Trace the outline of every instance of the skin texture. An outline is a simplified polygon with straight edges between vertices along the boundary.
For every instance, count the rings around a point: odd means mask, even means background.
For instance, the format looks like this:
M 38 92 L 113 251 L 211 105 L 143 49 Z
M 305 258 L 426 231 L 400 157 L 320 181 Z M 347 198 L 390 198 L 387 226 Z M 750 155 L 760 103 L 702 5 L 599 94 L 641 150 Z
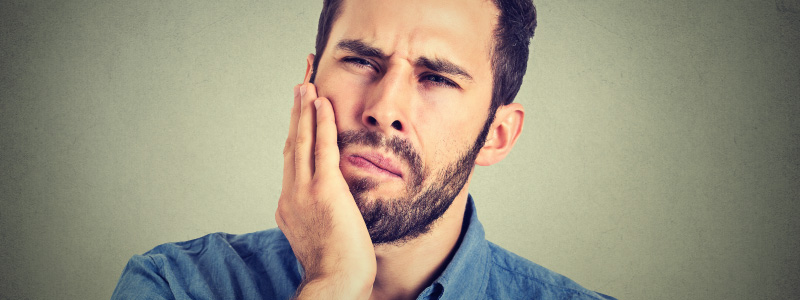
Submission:
M 465 182 L 454 187 L 452 203 L 427 232 L 401 243 L 374 244 L 359 208 L 374 202 L 395 203 L 412 199 L 414 195 L 439 183 L 440 177 L 423 175 L 438 174 L 460 160 L 475 142 L 487 119 L 491 96 L 492 78 L 490 61 L 493 31 L 498 10 L 488 1 L 386 1 L 348 0 L 334 25 L 313 84 L 309 83 L 314 55 L 309 55 L 304 83 L 296 86 L 289 133 L 284 151 L 284 176 L 281 196 L 275 218 L 305 271 L 305 276 L 296 296 L 301 299 L 331 298 L 342 299 L 413 299 L 444 269 L 460 238 L 471 170 L 465 176 Z M 506 157 L 521 131 L 524 112 L 520 104 L 499 107 L 495 119 L 488 128 L 486 141 L 473 158 L 478 165 L 490 165 Z M 342 132 L 374 131 L 387 139 L 400 139 L 417 154 L 419 162 L 414 164 L 383 147 L 355 143 L 339 148 L 337 138 Z M 342 41 L 355 41 L 372 49 L 380 50 L 381 55 L 366 56 L 352 47 L 338 47 Z M 448 62 L 458 67 L 462 74 L 438 68 L 429 62 Z M 360 205 L 350 192 L 353 186 L 366 181 L 370 183 L 357 193 Z

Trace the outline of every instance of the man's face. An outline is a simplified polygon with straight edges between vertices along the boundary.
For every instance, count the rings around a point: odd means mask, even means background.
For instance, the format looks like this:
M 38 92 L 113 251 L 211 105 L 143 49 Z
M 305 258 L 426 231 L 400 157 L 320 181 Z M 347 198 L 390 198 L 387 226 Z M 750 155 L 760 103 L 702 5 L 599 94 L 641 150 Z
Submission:
M 493 30 L 496 22 L 497 10 L 491 1 L 478 0 L 400 1 L 345 0 L 331 31 L 327 45 L 319 63 L 315 81 L 319 96 L 329 98 L 333 105 L 339 134 L 341 154 L 340 168 L 364 217 L 374 243 L 403 241 L 425 233 L 462 190 L 473 168 L 475 156 L 482 145 L 478 137 L 483 130 L 488 116 L 492 89 L 491 56 Z

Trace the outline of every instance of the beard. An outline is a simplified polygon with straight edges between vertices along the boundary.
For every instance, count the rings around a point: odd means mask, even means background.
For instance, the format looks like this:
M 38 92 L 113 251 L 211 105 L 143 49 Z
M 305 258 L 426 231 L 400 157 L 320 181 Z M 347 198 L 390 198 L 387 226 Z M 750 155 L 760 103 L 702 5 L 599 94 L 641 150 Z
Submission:
M 419 155 L 410 142 L 397 136 L 388 139 L 381 132 L 362 130 L 341 132 L 338 136 L 338 145 L 341 151 L 350 145 L 359 145 L 385 149 L 393 153 L 409 166 L 409 172 L 404 197 L 387 198 L 381 197 L 371 199 L 365 194 L 379 184 L 370 178 L 354 177 L 345 178 L 366 225 L 373 244 L 402 244 L 430 231 L 434 222 L 444 214 L 465 185 L 474 166 L 477 155 L 484 144 L 491 124 L 494 118 L 494 111 L 491 111 L 481 131 L 473 144 L 458 155 L 456 159 L 440 169 L 435 171 L 423 165 Z M 430 178 L 430 184 L 423 189 L 423 183 Z

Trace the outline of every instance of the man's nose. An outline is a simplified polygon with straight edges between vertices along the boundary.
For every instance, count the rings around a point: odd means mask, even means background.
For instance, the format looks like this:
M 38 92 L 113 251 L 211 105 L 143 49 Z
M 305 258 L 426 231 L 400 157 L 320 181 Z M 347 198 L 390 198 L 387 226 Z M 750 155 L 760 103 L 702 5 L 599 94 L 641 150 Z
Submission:
M 410 74 L 405 74 L 404 70 L 394 70 L 396 71 L 386 73 L 368 95 L 362 115 L 361 119 L 363 124 L 368 128 L 381 131 L 385 134 L 400 133 L 404 133 L 408 127 L 408 115 L 413 86 L 413 82 L 408 79 Z

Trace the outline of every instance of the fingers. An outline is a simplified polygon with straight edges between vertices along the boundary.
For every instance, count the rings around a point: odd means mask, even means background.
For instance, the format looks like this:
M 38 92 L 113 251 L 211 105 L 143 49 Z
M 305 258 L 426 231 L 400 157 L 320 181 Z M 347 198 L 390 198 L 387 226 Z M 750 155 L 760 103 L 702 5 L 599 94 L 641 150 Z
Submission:
M 316 121 L 315 158 L 315 164 L 318 172 L 327 171 L 339 171 L 339 151 L 337 143 L 337 129 L 335 121 L 335 116 L 332 105 L 328 99 L 322 97 L 315 100 L 314 104 L 316 108 Z
M 283 179 L 282 192 L 289 192 L 292 186 L 293 186 L 295 174 L 294 156 L 295 152 L 295 148 L 294 144 L 296 139 L 297 126 L 300 114 L 300 96 L 299 89 L 302 84 L 299 84 L 294 87 L 294 103 L 291 110 L 290 122 L 288 135 L 283 152 L 284 157 L 283 172 Z
M 299 85 L 294 86 L 293 93 L 294 91 L 294 100 L 293 105 L 291 110 L 289 132 L 288 130 L 288 135 L 284 150 L 284 155 L 294 155 L 293 151 L 288 150 L 294 150 L 294 142 L 296 138 L 297 126 L 300 114 L 300 88 L 302 84 L 297 84 Z
M 296 131 L 294 160 L 295 170 L 295 182 L 308 182 L 314 173 L 314 157 L 315 129 L 316 125 L 313 101 L 317 99 L 316 90 L 313 84 L 305 83 L 299 88 L 300 92 L 300 102 L 299 100 L 300 112 Z

